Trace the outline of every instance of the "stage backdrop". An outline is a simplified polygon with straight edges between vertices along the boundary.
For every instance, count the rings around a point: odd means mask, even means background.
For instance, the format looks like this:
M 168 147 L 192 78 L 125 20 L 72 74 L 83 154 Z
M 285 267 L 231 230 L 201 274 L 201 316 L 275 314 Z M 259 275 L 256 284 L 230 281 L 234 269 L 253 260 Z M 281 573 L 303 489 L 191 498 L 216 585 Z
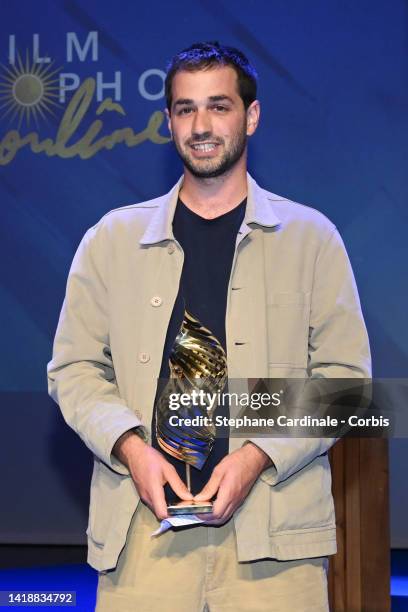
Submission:
M 406 376 L 408 369 L 407 280 L 407 184 L 406 180 L 407 104 L 407 4 L 403 2 L 318 0 L 311 3 L 260 0 L 240 5 L 231 0 L 186 2 L 121 2 L 21 0 L 3 5 L 0 27 L 0 151 L 1 237 L 0 241 L 1 375 L 1 475 L 0 542 L 84 543 L 91 455 L 64 423 L 58 409 L 46 395 L 46 372 L 70 263 L 82 234 L 110 209 L 157 196 L 170 188 L 182 172 L 164 121 L 163 79 L 166 62 L 176 52 L 196 41 L 215 40 L 240 47 L 254 63 L 260 76 L 261 125 L 250 144 L 249 167 L 256 180 L 267 189 L 319 209 L 338 225 L 350 254 L 369 331 L 376 376 Z M 407 446 L 405 439 L 392 444 L 393 545 L 408 546 L 407 526 L 403 519 L 408 507 L 406 482 Z

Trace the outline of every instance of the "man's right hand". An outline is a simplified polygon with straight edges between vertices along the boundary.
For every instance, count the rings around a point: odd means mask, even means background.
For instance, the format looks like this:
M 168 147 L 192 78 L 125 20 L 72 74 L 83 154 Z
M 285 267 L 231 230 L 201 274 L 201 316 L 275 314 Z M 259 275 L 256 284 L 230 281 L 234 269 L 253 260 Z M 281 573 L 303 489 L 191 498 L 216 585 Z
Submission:
M 160 521 L 168 517 L 167 508 L 164 492 L 164 486 L 167 482 L 181 500 L 192 500 L 193 496 L 178 475 L 176 469 L 164 457 L 161 453 L 146 443 L 136 434 L 132 431 L 128 431 L 119 438 L 113 448 L 113 454 L 129 469 L 141 500 L 151 509 Z

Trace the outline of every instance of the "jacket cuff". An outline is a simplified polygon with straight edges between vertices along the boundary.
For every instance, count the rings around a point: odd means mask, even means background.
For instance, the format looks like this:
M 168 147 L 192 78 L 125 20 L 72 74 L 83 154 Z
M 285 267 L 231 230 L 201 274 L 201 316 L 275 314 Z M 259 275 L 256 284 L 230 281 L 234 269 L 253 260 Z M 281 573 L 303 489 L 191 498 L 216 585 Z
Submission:
M 138 429 L 134 432 L 146 441 L 147 437 L 146 429 L 135 415 L 130 415 L 121 418 L 121 420 L 117 427 L 116 427 L 109 432 L 109 438 L 106 442 L 106 450 L 103 455 L 102 460 L 105 464 L 117 473 L 121 475 L 128 476 L 130 475 L 130 471 L 112 452 L 114 446 L 120 437 L 129 430 Z
M 278 483 L 278 471 L 276 462 L 275 457 L 271 456 L 270 451 L 266 446 L 262 444 L 262 438 L 252 438 L 244 441 L 243 445 L 250 442 L 255 445 L 263 451 L 271 460 L 273 464 L 261 472 L 259 478 L 267 484 L 272 486 Z

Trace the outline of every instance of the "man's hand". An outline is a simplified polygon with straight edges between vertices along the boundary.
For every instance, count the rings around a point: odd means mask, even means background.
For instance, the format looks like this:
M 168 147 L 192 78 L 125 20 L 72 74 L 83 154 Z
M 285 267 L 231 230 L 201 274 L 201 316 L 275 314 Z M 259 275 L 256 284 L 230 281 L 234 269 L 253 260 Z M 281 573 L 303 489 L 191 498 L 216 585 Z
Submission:
M 214 469 L 210 479 L 200 493 L 194 497 L 194 501 L 203 501 L 210 500 L 217 493 L 212 514 L 197 514 L 205 523 L 211 525 L 220 525 L 228 521 L 238 507 L 242 504 L 259 475 L 266 468 L 273 464 L 267 454 L 254 444 L 250 442 L 239 449 L 224 457 Z
M 147 444 L 134 432 L 130 431 L 122 435 L 113 447 L 113 453 L 129 470 L 141 499 L 154 513 L 160 521 L 168 517 L 167 508 L 164 492 L 164 486 L 167 482 L 179 498 L 183 500 L 191 500 L 193 496 L 179 477 L 176 470 L 164 457 L 161 453 Z

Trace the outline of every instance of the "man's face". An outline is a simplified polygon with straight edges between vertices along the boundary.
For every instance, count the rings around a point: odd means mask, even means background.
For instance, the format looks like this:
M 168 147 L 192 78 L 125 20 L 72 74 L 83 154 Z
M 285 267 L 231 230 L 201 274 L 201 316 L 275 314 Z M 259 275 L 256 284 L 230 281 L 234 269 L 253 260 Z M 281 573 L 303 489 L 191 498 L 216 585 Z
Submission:
M 256 130 L 257 119 L 254 126 L 254 112 L 253 105 L 259 110 L 258 102 L 252 103 L 247 112 L 238 91 L 237 76 L 233 68 L 228 66 L 194 72 L 180 71 L 174 76 L 172 84 L 172 102 L 171 115 L 168 114 L 169 128 L 172 134 L 177 151 L 187 169 L 197 178 L 211 178 L 220 176 L 232 168 L 242 157 L 246 149 L 247 137 Z

